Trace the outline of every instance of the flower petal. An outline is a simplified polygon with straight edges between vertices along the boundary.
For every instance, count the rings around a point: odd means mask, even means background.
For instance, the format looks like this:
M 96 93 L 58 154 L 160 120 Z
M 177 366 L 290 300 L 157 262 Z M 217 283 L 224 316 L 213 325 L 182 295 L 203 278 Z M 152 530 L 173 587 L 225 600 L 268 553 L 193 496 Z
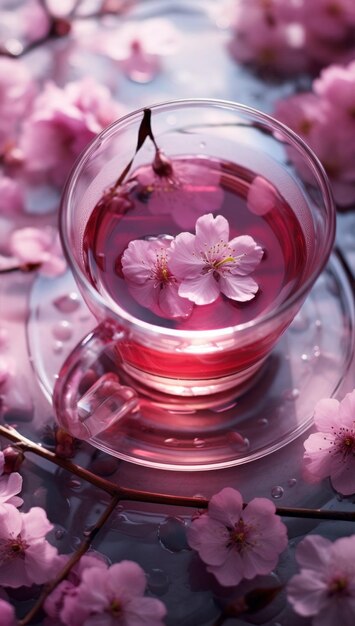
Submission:
M 250 277 L 239 276 L 235 276 L 231 274 L 227 274 L 219 276 L 219 287 L 221 292 L 227 297 L 236 301 L 243 302 L 249 301 L 254 298 L 259 288 L 255 280 Z
M 228 243 L 229 237 L 229 224 L 226 218 L 220 214 L 214 217 L 212 213 L 208 213 L 197 219 L 195 228 L 196 236 L 196 249 L 201 246 L 213 244 L 221 240 Z
M 198 305 L 203 305 L 212 303 L 220 296 L 220 290 L 217 282 L 214 278 L 212 272 L 208 272 L 197 277 L 185 280 L 182 281 L 178 290 L 179 294 L 182 298 L 186 298 Z

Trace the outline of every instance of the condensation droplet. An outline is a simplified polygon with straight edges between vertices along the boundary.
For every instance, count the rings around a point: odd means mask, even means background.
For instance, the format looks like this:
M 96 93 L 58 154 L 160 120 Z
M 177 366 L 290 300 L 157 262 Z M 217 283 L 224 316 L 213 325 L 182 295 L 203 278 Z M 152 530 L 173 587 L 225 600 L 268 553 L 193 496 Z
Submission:
M 297 399 L 299 397 L 300 393 L 299 389 L 297 388 L 291 388 L 293 389 L 286 390 L 284 394 L 285 401 L 286 400 L 293 401 Z
M 200 439 L 196 437 L 193 441 L 193 445 L 196 447 L 203 447 L 205 444 L 205 440 L 201 439 Z
M 316 344 L 313 348 L 313 354 L 315 358 L 319 358 L 321 354 L 321 351 L 319 346 L 317 345 Z
M 296 478 L 293 478 L 289 479 L 287 483 L 290 488 L 294 487 L 297 483 L 297 479 Z
M 56 529 L 55 532 L 55 537 L 57 540 L 61 540 L 64 536 L 66 531 L 63 529 Z
M 72 336 L 72 326 L 70 322 L 66 320 L 61 320 L 61 321 L 54 325 L 52 329 L 52 333 L 55 338 L 61 341 L 65 341 L 69 340 Z
M 309 360 L 309 356 L 305 353 L 304 352 L 301 356 L 301 360 L 304 362 L 307 362 Z
M 82 484 L 80 480 L 73 478 L 68 481 L 68 486 L 72 489 L 76 490 L 80 488 Z
M 272 498 L 277 499 L 283 498 L 282 497 L 284 493 L 284 489 L 280 486 L 274 486 L 271 490 L 271 494 Z
M 160 542 L 163 547 L 171 552 L 179 552 L 183 550 L 187 550 L 188 546 L 186 540 L 186 534 L 185 523 L 181 519 L 173 517 L 168 517 L 164 522 L 159 525 L 158 536 Z
M 228 439 L 235 449 L 241 452 L 245 452 L 249 450 L 250 448 L 250 443 L 249 439 L 240 434 L 238 431 L 231 431 L 228 435 Z
M 166 573 L 162 569 L 155 568 L 148 572 L 148 579 L 147 584 L 149 591 L 155 595 L 160 596 L 164 595 L 168 590 L 170 586 L 170 582 L 169 578 Z
M 260 426 L 265 427 L 269 425 L 269 420 L 266 418 L 261 418 L 257 420 L 257 424 Z
M 309 320 L 305 313 L 301 310 L 295 317 L 290 326 L 290 330 L 297 332 L 301 332 L 306 330 L 308 328 L 309 324 Z
M 53 352 L 56 354 L 60 354 L 63 350 L 64 345 L 63 342 L 58 340 L 58 341 L 55 342 L 53 346 Z
M 77 310 L 81 305 L 79 294 L 75 292 L 71 292 L 54 300 L 53 304 L 60 312 L 65 313 L 71 313 Z
M 164 443 L 168 445 L 171 445 L 172 446 L 177 444 L 178 443 L 177 439 L 173 438 L 168 438 L 164 440 Z

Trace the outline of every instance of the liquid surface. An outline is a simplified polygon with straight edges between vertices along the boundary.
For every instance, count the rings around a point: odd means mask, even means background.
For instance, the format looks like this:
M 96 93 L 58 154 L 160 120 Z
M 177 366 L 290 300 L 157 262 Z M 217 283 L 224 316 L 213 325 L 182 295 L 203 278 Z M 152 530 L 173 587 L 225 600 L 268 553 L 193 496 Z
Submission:
M 255 173 L 228 163 L 221 163 L 201 157 L 173 159 L 176 176 L 184 184 L 184 172 L 196 172 L 196 179 L 188 181 L 188 195 L 176 193 L 176 186 L 164 185 L 164 178 L 158 179 L 150 165 L 140 167 L 130 175 L 130 183 L 123 203 L 114 204 L 109 208 L 97 205 L 88 221 L 83 240 L 83 249 L 89 275 L 93 284 L 103 295 L 107 294 L 134 318 L 156 325 L 184 330 L 200 330 L 221 328 L 248 322 L 272 309 L 277 309 L 289 294 L 297 288 L 302 280 L 307 251 L 303 232 L 291 208 L 275 190 L 275 203 L 263 216 L 248 207 L 247 198 L 249 188 L 255 178 Z M 230 239 L 240 235 L 250 235 L 264 250 L 263 258 L 251 275 L 260 287 L 253 300 L 243 303 L 230 299 L 221 294 L 213 304 L 194 306 L 188 318 L 170 319 L 152 312 L 149 307 L 141 306 L 131 295 L 122 271 L 121 258 L 130 241 L 140 239 L 151 240 L 158 239 L 169 240 L 183 231 L 195 232 L 194 227 L 198 216 L 211 212 L 211 203 L 213 216 L 222 215 L 227 219 L 230 227 Z M 212 186 L 222 189 L 219 206 L 213 209 L 213 200 L 218 197 L 205 191 Z M 157 211 L 154 194 L 159 194 L 160 203 Z M 164 192 L 167 198 L 167 207 L 164 213 Z M 190 208 L 183 200 L 192 199 Z M 206 197 L 206 212 L 202 205 Z M 177 189 L 181 182 L 177 180 Z

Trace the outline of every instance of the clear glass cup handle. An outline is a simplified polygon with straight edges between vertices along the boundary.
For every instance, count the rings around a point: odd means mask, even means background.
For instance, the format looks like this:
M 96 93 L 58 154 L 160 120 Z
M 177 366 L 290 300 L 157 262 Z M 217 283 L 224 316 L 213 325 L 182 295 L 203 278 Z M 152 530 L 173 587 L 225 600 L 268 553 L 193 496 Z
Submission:
M 125 333 L 119 329 L 112 323 L 105 321 L 100 324 L 76 346 L 64 363 L 58 375 L 53 392 L 53 404 L 59 424 L 73 436 L 82 439 L 89 439 L 110 427 L 126 416 L 138 409 L 139 399 L 134 389 L 121 384 L 118 374 L 114 371 L 106 371 L 101 362 L 109 348 L 113 347 L 125 337 Z

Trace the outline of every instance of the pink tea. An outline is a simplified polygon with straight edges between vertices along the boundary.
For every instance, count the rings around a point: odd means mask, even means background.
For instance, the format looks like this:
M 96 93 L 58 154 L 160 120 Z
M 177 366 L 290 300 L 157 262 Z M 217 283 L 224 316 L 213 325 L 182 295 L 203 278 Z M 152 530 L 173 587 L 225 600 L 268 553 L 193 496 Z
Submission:
M 259 286 L 254 298 L 246 302 L 238 302 L 221 294 L 212 303 L 196 306 L 186 316 L 170 318 L 156 313 L 133 297 L 122 270 L 122 257 L 131 241 L 171 241 L 182 231 L 194 232 L 194 225 L 182 228 L 181 223 L 187 224 L 191 207 L 182 205 L 166 211 L 152 212 L 150 206 L 153 190 L 149 185 L 129 184 L 123 205 L 112 205 L 109 209 L 98 204 L 88 220 L 83 239 L 83 249 L 87 276 L 101 294 L 119 304 L 122 314 L 148 324 L 178 331 L 207 331 L 247 324 L 272 311 L 276 311 L 302 283 L 307 259 L 307 246 L 302 228 L 292 208 L 275 190 L 274 206 L 265 212 L 252 210 L 248 204 L 248 192 L 257 175 L 251 171 L 228 162 L 219 162 L 203 157 L 180 157 L 172 161 L 187 169 L 200 163 L 208 180 L 217 180 L 223 193 L 221 205 L 212 211 L 214 216 L 221 215 L 228 221 L 231 239 L 241 235 L 250 235 L 263 250 L 262 258 L 252 275 Z M 148 374 L 176 380 L 214 380 L 233 375 L 243 370 L 249 371 L 265 357 L 289 323 L 289 318 L 280 316 L 279 321 L 272 324 L 266 333 L 251 335 L 248 341 L 222 349 L 216 344 L 213 348 L 195 350 L 189 346 L 185 335 L 180 350 L 169 351 L 167 346 L 157 347 L 128 338 L 116 345 L 119 358 L 130 373 L 139 370 Z M 146 180 L 152 165 L 143 165 L 130 174 L 130 181 Z M 189 189 L 189 194 L 199 194 L 201 181 L 197 181 L 196 187 Z

